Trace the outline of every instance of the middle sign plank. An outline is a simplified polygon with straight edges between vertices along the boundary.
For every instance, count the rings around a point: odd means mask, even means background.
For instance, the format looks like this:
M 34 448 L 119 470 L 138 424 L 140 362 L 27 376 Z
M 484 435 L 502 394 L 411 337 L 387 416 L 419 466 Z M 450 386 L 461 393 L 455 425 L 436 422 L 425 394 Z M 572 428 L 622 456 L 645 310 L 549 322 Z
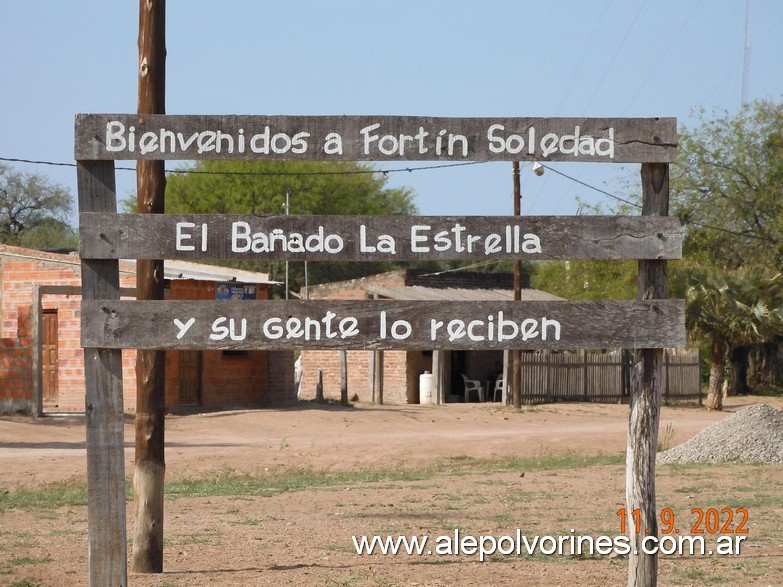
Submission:
M 672 217 L 599 216 L 528 217 L 456 216 L 267 216 L 227 215 L 161 215 L 82 213 L 80 217 L 81 257 L 109 259 L 154 259 L 187 258 L 335 261 L 385 261 L 523 259 L 680 259 L 682 240 L 679 219 Z

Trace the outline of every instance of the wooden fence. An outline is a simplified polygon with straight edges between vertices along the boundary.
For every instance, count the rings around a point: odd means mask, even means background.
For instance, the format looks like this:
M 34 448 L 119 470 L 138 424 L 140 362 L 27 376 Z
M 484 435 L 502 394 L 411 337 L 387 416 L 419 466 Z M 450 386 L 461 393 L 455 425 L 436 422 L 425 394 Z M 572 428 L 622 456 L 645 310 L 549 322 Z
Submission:
M 632 354 L 628 351 L 615 351 L 600 353 L 584 351 L 570 352 L 535 351 L 522 353 L 521 371 L 522 375 L 521 392 L 522 400 L 527 403 L 539 403 L 557 401 L 619 402 L 630 396 L 630 378 L 632 366 Z M 662 395 L 664 400 L 701 398 L 700 358 L 698 350 L 667 349 L 664 354 Z

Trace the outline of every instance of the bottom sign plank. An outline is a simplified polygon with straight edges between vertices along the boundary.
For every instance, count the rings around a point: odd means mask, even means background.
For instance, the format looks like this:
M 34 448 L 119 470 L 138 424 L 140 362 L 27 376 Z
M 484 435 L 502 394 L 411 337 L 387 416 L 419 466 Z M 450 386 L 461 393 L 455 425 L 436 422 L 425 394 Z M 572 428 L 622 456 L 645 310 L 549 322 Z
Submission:
M 86 300 L 82 302 L 82 346 L 96 348 L 279 350 L 288 349 L 315 349 L 368 350 L 391 349 L 424 350 L 434 349 L 453 350 L 615 348 L 660 348 L 685 346 L 684 302 L 680 300 L 628 301 L 464 302 L 374 301 L 126 301 Z

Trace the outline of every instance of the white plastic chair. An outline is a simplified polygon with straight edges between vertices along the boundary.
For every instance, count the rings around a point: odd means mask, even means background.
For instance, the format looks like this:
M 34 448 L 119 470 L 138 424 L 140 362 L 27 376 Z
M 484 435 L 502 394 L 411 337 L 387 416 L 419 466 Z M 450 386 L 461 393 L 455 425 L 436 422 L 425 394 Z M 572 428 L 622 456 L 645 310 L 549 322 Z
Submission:
M 467 403 L 469 400 L 469 396 L 471 391 L 476 391 L 480 402 L 484 402 L 484 391 L 483 387 L 479 381 L 470 379 L 463 373 L 462 375 L 464 382 L 464 401 Z
M 498 377 L 495 382 L 493 393 L 493 401 L 498 401 L 498 395 L 499 393 L 502 400 L 503 395 L 503 385 L 504 385 L 502 377 Z

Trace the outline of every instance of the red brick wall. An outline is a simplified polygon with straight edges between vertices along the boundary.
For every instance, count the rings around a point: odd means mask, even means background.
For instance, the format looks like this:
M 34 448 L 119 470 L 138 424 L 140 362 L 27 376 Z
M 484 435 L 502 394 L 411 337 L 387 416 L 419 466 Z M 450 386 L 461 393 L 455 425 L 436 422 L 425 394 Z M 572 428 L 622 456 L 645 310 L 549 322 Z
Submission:
M 15 342 L 14 346 L 25 349 L 30 362 L 23 382 L 17 382 L 16 397 L 31 399 L 33 382 L 29 316 L 33 305 L 33 285 L 56 285 L 81 286 L 80 263 L 78 257 L 3 246 L 0 249 L 0 296 L 2 313 L 1 332 L 4 339 Z M 48 411 L 71 411 L 80 412 L 84 410 L 84 370 L 83 351 L 79 345 L 80 329 L 80 296 L 44 295 L 41 306 L 45 309 L 57 309 L 58 319 L 58 402 L 44 407 Z M 135 406 L 135 351 L 127 350 L 123 352 L 123 402 L 126 410 L 133 410 Z M 126 264 L 121 272 L 121 286 L 130 288 L 135 282 L 135 274 Z M 5 344 L 0 350 L 0 359 L 14 352 Z M 2 372 L 0 377 L 9 375 Z
M 265 351 L 250 351 L 244 356 L 224 355 L 223 351 L 202 351 L 201 405 L 206 408 L 231 407 L 255 407 L 286 404 L 294 401 L 293 352 L 270 353 Z M 215 282 L 174 279 L 171 283 L 171 299 L 215 299 Z M 168 351 L 167 356 L 167 405 L 172 407 L 178 405 L 179 389 L 178 380 L 179 360 L 177 351 Z M 260 284 L 257 293 L 258 300 L 268 299 L 268 286 Z M 257 303 L 249 300 L 248 304 Z
M 298 398 L 307 400 L 314 399 L 319 368 L 323 374 L 324 398 L 340 399 L 341 374 L 340 351 L 301 351 L 303 375 Z M 389 286 L 404 285 L 404 271 L 398 271 L 390 273 L 343 282 L 310 287 L 309 294 L 310 299 L 365 300 L 367 288 L 373 285 L 384 285 Z M 385 403 L 396 404 L 408 403 L 408 380 L 407 351 L 384 351 L 383 387 Z M 355 395 L 363 402 L 370 401 L 369 378 L 369 358 L 371 351 L 347 351 L 348 393 L 349 399 Z
M 31 412 L 32 378 L 32 354 L 30 334 L 30 322 L 29 313 L 19 315 L 19 336 L 15 338 L 6 338 L 0 339 L 0 413 Z
M 19 405 L 28 405 L 31 399 L 33 382 L 29 316 L 33 304 L 33 285 L 58 285 L 81 286 L 80 261 L 75 257 L 0 245 L 0 307 L 2 314 L 0 325 L 0 411 L 16 411 Z M 253 350 L 247 358 L 223 357 L 220 351 L 204 352 L 202 402 L 207 407 L 278 405 L 295 401 L 293 377 L 293 353 L 268 353 Z M 84 370 L 83 351 L 79 345 L 80 329 L 80 296 L 44 295 L 42 302 L 43 309 L 56 309 L 58 316 L 58 402 L 44 407 L 46 411 L 69 411 L 80 412 L 84 410 Z M 214 299 L 214 283 L 175 279 L 171 284 L 171 297 L 175 299 Z M 123 350 L 123 401 L 126 412 L 136 411 L 135 350 Z M 176 406 L 179 398 L 178 377 L 179 366 L 177 352 L 167 352 L 166 400 L 167 406 Z M 121 287 L 135 287 L 135 267 L 121 262 Z M 265 299 L 269 293 L 262 284 L 259 288 L 259 299 Z M 273 355 L 275 359 L 272 367 L 269 360 Z

